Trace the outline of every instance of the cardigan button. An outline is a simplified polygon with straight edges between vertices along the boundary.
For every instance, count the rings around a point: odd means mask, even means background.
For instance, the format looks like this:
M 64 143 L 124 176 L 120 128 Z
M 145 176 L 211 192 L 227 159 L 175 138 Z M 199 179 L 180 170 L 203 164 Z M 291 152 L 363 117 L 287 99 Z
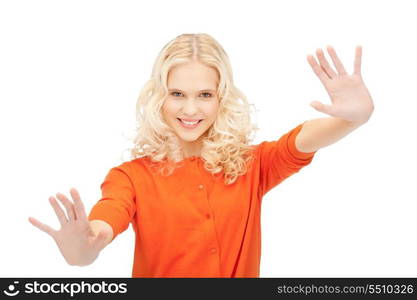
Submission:
M 214 254 L 218 251 L 217 250 L 216 248 L 212 248 L 211 251 L 212 254 Z
M 201 183 L 198 187 L 201 191 L 204 187 Z

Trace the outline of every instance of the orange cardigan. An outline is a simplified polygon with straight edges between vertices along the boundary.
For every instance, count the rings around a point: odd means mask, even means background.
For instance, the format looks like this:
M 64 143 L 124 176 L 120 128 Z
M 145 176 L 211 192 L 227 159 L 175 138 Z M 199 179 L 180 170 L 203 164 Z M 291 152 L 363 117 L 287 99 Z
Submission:
M 131 222 L 136 236 L 132 277 L 259 277 L 261 252 L 261 224 L 260 219 L 262 196 L 285 179 L 310 163 L 316 152 L 307 153 L 299 152 L 295 146 L 295 138 L 303 124 L 301 124 L 285 134 L 277 141 L 265 141 L 255 146 L 255 158 L 246 174 L 238 177 L 237 181 L 231 185 L 225 185 L 222 176 L 213 176 L 203 168 L 203 158 L 193 156 L 184 159 L 184 166 L 175 170 L 171 176 L 165 177 L 152 170 L 149 164 L 150 159 L 146 157 L 135 159 L 110 169 L 101 186 L 103 196 L 93 207 L 88 217 L 89 220 L 99 219 L 108 223 L 113 229 L 114 237 L 126 230 Z

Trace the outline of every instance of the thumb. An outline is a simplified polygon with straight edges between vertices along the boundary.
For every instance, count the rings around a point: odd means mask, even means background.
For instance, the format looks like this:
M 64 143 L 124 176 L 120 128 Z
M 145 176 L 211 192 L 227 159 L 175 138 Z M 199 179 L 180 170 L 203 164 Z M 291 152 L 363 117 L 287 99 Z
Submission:
M 100 231 L 102 232 L 99 232 L 94 241 L 93 245 L 96 249 L 100 249 L 101 250 L 103 246 L 104 248 L 104 244 L 106 237 L 106 235 L 104 231 Z
M 322 103 L 318 101 L 313 101 L 310 103 L 310 107 L 311 106 L 318 111 L 329 115 L 332 115 L 332 110 L 333 110 L 331 105 L 327 105 Z

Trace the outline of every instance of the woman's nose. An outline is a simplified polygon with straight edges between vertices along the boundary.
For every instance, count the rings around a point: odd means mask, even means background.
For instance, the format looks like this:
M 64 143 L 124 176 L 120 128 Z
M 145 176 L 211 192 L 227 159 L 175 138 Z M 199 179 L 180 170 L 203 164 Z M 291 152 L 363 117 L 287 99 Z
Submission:
M 197 104 L 196 104 L 194 99 L 187 99 L 184 104 L 183 109 L 183 111 L 187 114 L 191 115 L 195 113 L 198 109 Z

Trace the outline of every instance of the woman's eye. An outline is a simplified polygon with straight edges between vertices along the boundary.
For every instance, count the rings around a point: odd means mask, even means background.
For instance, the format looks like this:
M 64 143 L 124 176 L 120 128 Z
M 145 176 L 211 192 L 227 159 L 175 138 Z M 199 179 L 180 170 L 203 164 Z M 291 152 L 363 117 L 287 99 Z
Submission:
M 212 97 L 212 94 L 210 93 L 205 92 L 205 93 L 200 94 L 202 95 L 206 95 L 204 96 L 203 97 L 203 98 L 207 98 Z M 171 95 L 176 96 L 180 96 L 183 94 L 180 92 L 172 92 Z

